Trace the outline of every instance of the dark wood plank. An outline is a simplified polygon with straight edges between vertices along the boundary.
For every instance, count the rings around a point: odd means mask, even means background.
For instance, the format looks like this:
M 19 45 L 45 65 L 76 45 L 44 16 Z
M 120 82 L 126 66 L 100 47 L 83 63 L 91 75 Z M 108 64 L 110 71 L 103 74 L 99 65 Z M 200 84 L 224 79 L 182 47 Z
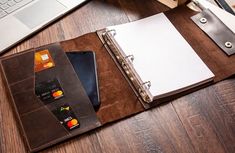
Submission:
M 91 132 L 86 134 L 85 134 L 81 136 L 74 138 L 65 142 L 63 142 L 58 145 L 56 145 L 50 148 L 46 149 L 43 151 L 40 152 L 44 153 L 75 153 L 79 152 L 84 153 L 91 153 L 98 152 L 96 153 L 102 152 L 99 140 L 96 135 L 95 132 Z
M 138 20 L 139 19 L 153 15 L 161 12 L 169 10 L 169 8 L 155 0 L 149 0 L 146 2 L 141 1 L 143 0 L 133 0 L 129 1 L 125 0 L 119 0 L 119 1 L 121 5 L 125 11 L 130 21 Z
M 162 126 L 162 127 L 169 138 L 172 145 L 173 143 L 174 147 L 178 153 L 195 153 L 194 148 L 189 138 L 187 133 L 184 128 L 180 120 L 173 107 L 171 103 L 169 103 L 152 110 L 153 119 L 154 118 L 155 118 L 160 121 L 159 122 L 160 126 Z
M 118 2 L 117 1 L 109 0 L 94 0 L 90 2 L 89 3 L 89 4 L 84 6 L 78 10 L 67 16 L 61 20 L 62 29 L 64 33 L 65 38 L 68 39 L 74 38 L 87 33 L 96 31 L 97 30 L 102 29 L 108 26 L 116 25 L 129 22 L 129 21 L 125 13 Z
M 111 150 L 113 149 L 117 152 L 152 152 L 187 153 L 191 153 L 195 152 L 195 149 L 191 142 L 189 137 L 173 107 L 171 103 L 169 103 L 159 107 L 137 115 L 133 117 L 114 124 L 115 125 L 110 126 L 100 129 L 97 135 L 101 143 L 102 148 L 105 150 Z
M 235 94 L 235 79 L 230 79 L 232 80 L 227 80 L 210 87 L 206 88 L 194 93 L 179 99 L 173 103 L 174 106 L 191 140 L 194 145 L 197 152 L 229 152 L 231 153 L 235 151 L 235 127 L 234 116 L 235 108 L 234 110 Z
M 143 153 L 148 152 L 158 152 L 160 153 L 165 152 L 169 152 L 173 153 L 176 152 L 176 151 L 173 145 L 170 141 L 170 139 L 167 135 L 162 127 L 160 122 L 156 121 L 152 116 L 151 118 L 151 113 L 147 112 L 143 112 L 143 113 L 137 115 L 131 118 L 126 119 L 114 124 L 100 129 L 98 133 L 97 131 L 97 136 L 98 136 L 101 143 L 101 145 L 104 151 L 109 150 L 110 153 L 114 150 L 116 151 L 114 152 L 124 152 L 128 153 L 135 152 Z

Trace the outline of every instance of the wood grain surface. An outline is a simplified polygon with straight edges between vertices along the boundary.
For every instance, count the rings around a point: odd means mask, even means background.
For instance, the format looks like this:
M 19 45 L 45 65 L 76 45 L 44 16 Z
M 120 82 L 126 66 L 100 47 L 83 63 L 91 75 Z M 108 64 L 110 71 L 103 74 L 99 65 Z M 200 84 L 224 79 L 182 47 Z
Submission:
M 41 152 L 46 153 L 98 153 L 102 152 L 109 153 L 147 153 L 145 152 L 154 153 L 235 153 L 235 77 L 231 78 L 193 93 L 134 116 L 103 127 L 49 148 Z M 2 56 L 11 54 L 35 47 L 80 36 L 86 33 L 95 31 L 104 27 L 128 22 L 149 16 L 164 11 L 168 10 L 168 8 L 160 4 L 155 0 L 92 0 L 57 21 L 21 43 Z M 28 151 L 21 136 L 10 103 L 10 98 L 3 83 L 2 79 L 0 79 L 0 153 L 23 153 Z

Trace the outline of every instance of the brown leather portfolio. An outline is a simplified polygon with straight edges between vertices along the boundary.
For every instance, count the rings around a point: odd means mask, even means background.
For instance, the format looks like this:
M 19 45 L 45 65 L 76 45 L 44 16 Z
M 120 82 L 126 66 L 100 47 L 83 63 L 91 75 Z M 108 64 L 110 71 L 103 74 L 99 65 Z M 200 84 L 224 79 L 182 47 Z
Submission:
M 24 136 L 30 151 L 37 151 L 56 143 L 100 126 L 100 122 L 98 120 L 95 112 L 77 76 L 65 54 L 58 44 L 54 44 L 52 45 L 46 46 L 12 55 L 1 59 L 1 67 L 6 85 L 8 88 L 12 101 L 12 105 L 16 112 L 16 116 L 18 119 L 21 126 L 22 134 Z M 51 58 L 54 65 L 53 67 L 38 71 L 35 63 L 36 53 L 45 52 L 47 53 L 51 55 L 44 54 L 43 58 Z M 51 93 L 52 92 L 55 97 L 50 97 Z M 71 123 L 75 125 L 70 126 Z
M 208 84 L 199 87 L 174 96 L 167 97 L 161 100 L 150 103 L 146 103 L 141 100 L 134 91 L 131 83 L 125 75 L 107 50 L 107 47 L 100 38 L 104 30 L 100 30 L 96 32 L 89 33 L 74 39 L 53 44 L 12 55 L 1 59 L 1 71 L 5 77 L 5 81 L 12 99 L 12 107 L 15 111 L 22 131 L 22 134 L 25 138 L 30 151 L 37 151 L 69 138 L 94 129 L 110 122 L 116 121 L 143 111 L 158 104 L 163 101 L 168 101 L 187 93 L 192 92 Z M 186 40 L 215 75 L 214 84 L 235 74 L 235 55 L 228 56 L 189 18 L 197 13 L 185 7 L 184 5 L 164 13 L 167 17 Z M 64 52 L 73 51 L 83 51 L 90 50 L 95 51 L 96 55 L 98 71 L 98 77 L 101 105 L 99 110 L 95 113 L 82 87 L 80 82 L 75 73 Z M 65 96 L 53 102 L 42 102 L 35 94 L 35 85 L 47 79 L 53 79 L 55 78 L 59 81 Z M 65 110 L 69 104 L 71 107 L 74 115 L 76 116 L 80 126 L 72 130 L 66 128 L 54 112 L 63 106 Z M 35 53 L 39 52 L 48 49 L 54 61 L 55 67 L 35 73 Z

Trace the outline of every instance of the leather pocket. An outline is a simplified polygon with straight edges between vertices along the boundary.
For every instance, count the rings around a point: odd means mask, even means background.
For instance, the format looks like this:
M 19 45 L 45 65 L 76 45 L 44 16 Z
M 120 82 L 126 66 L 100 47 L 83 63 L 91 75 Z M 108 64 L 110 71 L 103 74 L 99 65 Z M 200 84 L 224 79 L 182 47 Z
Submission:
M 8 84 L 11 85 L 29 78 L 34 76 L 34 52 L 33 50 L 22 53 L 16 54 L 12 56 L 5 58 L 2 61 L 3 69 L 5 73 L 5 75 L 7 79 Z
M 31 151 L 37 151 L 44 148 L 66 139 L 91 130 L 100 126 L 100 123 L 89 99 L 84 90 L 80 81 L 72 67 L 64 52 L 61 48 L 59 44 L 52 44 L 43 47 L 2 58 L 1 62 L 6 81 L 12 95 L 14 109 L 16 109 L 16 114 L 21 123 L 27 143 Z M 42 101 L 41 97 L 36 94 L 36 85 L 43 81 L 54 79 L 55 78 L 59 81 L 60 85 L 64 92 L 64 98 L 56 99 L 49 103 L 46 103 Z M 44 50 L 48 50 L 53 60 L 55 66 L 51 67 L 35 72 L 35 52 Z M 70 105 L 69 111 L 70 114 L 64 117 L 63 114 L 56 115 L 55 110 L 68 109 L 65 105 Z M 75 124 L 71 127 L 74 129 L 67 128 L 72 124 Z M 75 118 L 74 122 L 67 122 Z M 42 59 L 47 57 L 43 55 Z M 76 125 L 77 122 L 79 126 L 73 126 Z

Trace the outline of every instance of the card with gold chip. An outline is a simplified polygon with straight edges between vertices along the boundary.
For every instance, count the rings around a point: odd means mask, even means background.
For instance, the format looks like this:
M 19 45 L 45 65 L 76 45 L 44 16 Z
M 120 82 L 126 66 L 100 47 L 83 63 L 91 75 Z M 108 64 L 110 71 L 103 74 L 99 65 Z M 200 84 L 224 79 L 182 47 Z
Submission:
M 35 62 L 34 68 L 35 72 L 37 72 L 50 68 L 55 66 L 54 62 L 50 54 L 49 50 L 45 49 L 47 50 L 42 50 L 35 53 L 34 64 Z

